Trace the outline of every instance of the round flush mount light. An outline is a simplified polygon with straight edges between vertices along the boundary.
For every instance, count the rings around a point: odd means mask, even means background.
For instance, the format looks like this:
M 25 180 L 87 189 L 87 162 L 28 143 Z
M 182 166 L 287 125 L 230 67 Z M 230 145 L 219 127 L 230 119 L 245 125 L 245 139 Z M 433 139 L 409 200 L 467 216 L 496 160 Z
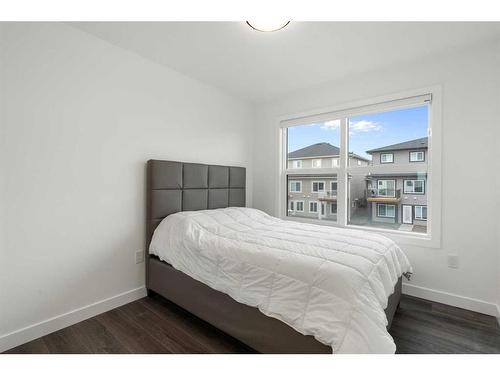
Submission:
M 262 20 L 258 21 L 246 21 L 246 22 L 249 26 L 255 30 L 263 32 L 270 32 L 277 31 L 284 28 L 286 26 L 291 22 L 289 21 Z

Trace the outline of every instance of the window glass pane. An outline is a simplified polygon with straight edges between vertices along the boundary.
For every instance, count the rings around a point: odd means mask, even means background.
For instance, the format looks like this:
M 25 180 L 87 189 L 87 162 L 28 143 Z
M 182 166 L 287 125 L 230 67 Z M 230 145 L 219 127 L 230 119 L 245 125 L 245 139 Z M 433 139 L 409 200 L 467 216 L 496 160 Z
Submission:
M 428 106 L 422 106 L 356 116 L 348 119 L 349 128 L 348 141 L 350 155 L 358 155 L 369 160 L 368 165 L 364 172 L 356 172 L 356 165 L 349 159 L 348 197 L 348 224 L 412 232 L 427 232 L 427 162 Z M 420 163 L 412 163 L 417 159 Z
M 288 175 L 287 180 L 288 191 L 287 193 L 288 205 L 287 215 L 293 217 L 297 217 L 322 220 L 337 221 L 337 174 L 313 175 L 302 174 L 300 175 Z M 290 188 L 298 186 L 296 185 L 301 184 L 301 191 L 295 191 Z

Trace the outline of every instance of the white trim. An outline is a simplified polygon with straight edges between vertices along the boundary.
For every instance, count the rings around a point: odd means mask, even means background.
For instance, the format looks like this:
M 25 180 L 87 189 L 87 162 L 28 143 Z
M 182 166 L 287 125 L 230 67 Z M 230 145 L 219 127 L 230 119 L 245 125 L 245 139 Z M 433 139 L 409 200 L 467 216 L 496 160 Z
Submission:
M 279 167 L 276 177 L 275 202 L 274 212 L 276 217 L 324 225 L 354 228 L 382 233 L 395 241 L 400 245 L 413 245 L 431 248 L 441 248 L 442 185 L 442 85 L 435 85 L 426 87 L 410 90 L 339 104 L 325 108 L 313 109 L 299 113 L 283 115 L 276 117 L 276 139 L 279 140 L 275 156 L 276 163 Z M 424 174 L 423 167 L 427 172 L 427 196 L 428 210 L 427 233 L 404 232 L 364 226 L 347 225 L 347 216 L 346 203 L 342 200 L 338 201 L 337 222 L 293 218 L 286 215 L 287 210 L 286 200 L 282 198 L 286 185 L 286 175 L 295 173 L 287 168 L 286 131 L 287 126 L 299 125 L 310 122 L 331 120 L 335 116 L 344 114 L 348 116 L 352 115 L 352 108 L 362 108 L 363 111 L 372 112 L 374 107 L 380 108 L 380 103 L 386 103 L 388 108 L 410 108 L 422 105 L 422 99 L 428 100 L 432 98 L 432 104 L 428 113 L 429 117 L 428 148 L 432 154 L 427 153 L 427 163 L 411 163 L 404 165 L 391 164 L 391 172 L 396 174 L 400 168 L 403 173 L 414 170 Z M 341 121 L 340 134 L 340 170 L 336 171 L 332 168 L 322 169 L 322 173 L 329 173 L 338 174 L 338 197 L 345 197 L 347 189 L 346 173 L 361 173 L 371 168 L 372 173 L 382 173 L 387 169 L 387 165 L 364 166 L 353 168 L 347 167 L 347 141 L 348 137 L 344 117 Z M 408 98 L 406 101 L 402 102 L 400 98 Z M 312 121 L 303 122 L 307 119 Z
M 302 193 L 302 181 L 300 180 L 290 180 L 289 183 L 289 192 L 292 193 Z M 296 191 L 291 189 L 292 182 L 293 183 L 299 183 L 300 185 L 300 189 Z
M 410 151 L 409 154 L 409 161 L 412 162 L 424 162 L 425 160 L 425 152 L 423 151 Z M 422 155 L 422 159 L 418 159 L 412 160 L 412 154 L 416 154 L 417 155 L 421 154 Z
M 316 159 L 312 159 L 311 163 L 311 167 L 317 169 L 322 167 L 322 159 L 320 158 L 314 158 Z M 313 165 L 315 164 L 315 161 L 320 163 L 319 164 L 318 166 Z
M 314 180 L 312 181 L 311 182 L 311 193 L 321 193 L 326 191 L 326 182 L 323 180 Z M 323 185 L 323 189 L 321 190 L 319 190 L 319 185 L 317 191 L 314 191 L 313 185 L 315 184 L 313 183 L 318 183 L 318 184 L 322 183 Z
M 308 204 L 309 202 L 308 212 L 311 213 L 318 213 L 319 211 L 319 201 L 309 201 Z M 311 204 L 316 204 L 316 211 L 311 211 Z
M 382 218 L 390 218 L 395 219 L 396 217 L 396 206 L 395 204 L 381 203 L 376 203 L 376 216 Z M 384 215 L 380 215 L 379 210 L 379 209 L 381 206 L 385 206 L 386 214 Z M 394 211 L 393 212 L 393 216 L 389 216 L 387 215 L 388 211 L 387 207 L 392 207 Z
M 381 153 L 380 154 L 380 164 L 389 164 L 394 163 L 394 153 L 390 152 L 383 152 Z M 385 160 L 384 162 L 383 160 L 383 156 L 386 156 L 389 155 L 391 156 L 390 161 Z
M 294 205 L 294 210 L 292 211 L 297 212 L 304 212 L 304 200 L 292 200 L 295 202 Z M 298 210 L 297 207 L 297 203 L 302 203 L 302 210 Z
M 402 293 L 412 296 L 457 307 L 464 309 L 481 313 L 492 316 L 498 316 L 498 307 L 496 304 L 481 300 L 458 295 L 456 294 L 436 290 L 411 284 L 403 283 Z
M 423 208 L 425 207 L 427 210 L 427 206 L 425 205 L 414 205 L 414 220 L 426 221 L 427 219 L 427 217 L 424 218 L 423 215 Z M 421 214 L 421 216 L 419 217 L 417 217 L 417 208 L 420 208 Z
M 403 178 L 403 194 L 420 195 L 425 195 L 425 179 L 407 179 Z M 422 192 L 416 192 L 415 189 L 415 182 L 418 182 L 416 181 L 421 181 L 423 184 L 422 188 Z M 406 183 L 407 181 L 411 181 L 412 183 L 412 185 L 413 191 L 406 191 Z
M 6 334 L 0 337 L 0 353 L 33 340 L 59 330 L 77 323 L 113 309 L 147 296 L 146 288 L 143 286 L 85 306 L 84 306 L 62 314 L 17 330 Z

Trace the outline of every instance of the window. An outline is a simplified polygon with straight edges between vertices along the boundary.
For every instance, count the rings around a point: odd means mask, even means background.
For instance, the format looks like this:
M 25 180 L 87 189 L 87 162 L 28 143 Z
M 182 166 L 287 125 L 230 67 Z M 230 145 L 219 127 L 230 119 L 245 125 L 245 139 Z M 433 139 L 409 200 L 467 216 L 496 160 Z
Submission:
M 303 212 L 304 210 L 304 202 L 302 201 L 293 201 L 291 202 L 295 202 L 295 212 Z
M 344 110 L 285 120 L 281 124 L 281 161 L 279 187 L 279 209 L 282 216 L 286 214 L 286 194 L 292 194 L 296 187 L 290 187 L 288 181 L 301 180 L 307 214 L 300 216 L 305 221 L 333 221 L 342 227 L 354 226 L 399 233 L 397 238 L 420 237 L 425 234 L 430 243 L 435 247 L 434 232 L 439 236 L 440 210 L 434 209 L 433 202 L 440 199 L 440 193 L 436 187 L 440 179 L 440 150 L 430 150 L 429 133 L 433 138 L 433 145 L 440 145 L 440 111 L 438 106 L 433 107 L 430 95 L 412 95 L 405 99 L 394 98 L 385 103 L 374 103 L 358 108 L 354 105 Z M 288 158 L 305 160 L 302 170 L 293 170 Z M 430 131 L 430 123 L 437 124 L 436 133 Z M 420 239 L 412 238 L 409 242 L 421 244 Z M 426 162 L 412 163 L 408 161 L 427 159 Z M 419 219 L 427 216 L 427 208 L 431 217 Z M 324 205 L 324 215 L 322 209 L 319 204 Z M 426 207 L 415 209 L 416 205 Z M 409 193 L 415 196 L 402 196 Z M 438 104 L 441 99 L 438 93 Z M 427 200 L 432 197 L 433 203 Z
M 312 184 L 312 192 L 315 193 L 324 192 L 325 190 L 325 182 L 323 181 L 313 181 Z
M 415 220 L 427 220 L 427 207 L 425 206 L 415 206 L 414 209 L 415 216 Z
M 294 201 L 292 200 L 293 201 L 289 201 L 289 211 L 294 211 Z
M 424 194 L 425 192 L 425 180 L 404 180 L 404 193 L 407 194 Z
M 322 164 L 322 160 L 320 159 L 313 159 L 312 162 L 312 168 L 321 168 Z
M 395 218 L 395 205 L 384 204 L 378 203 L 377 206 L 377 215 L 378 217 L 389 218 Z
M 425 155 L 424 151 L 413 151 L 411 152 L 410 153 L 410 162 L 423 162 L 425 159 Z
M 302 160 L 293 160 L 292 163 L 292 167 L 293 169 L 297 169 L 302 168 Z
M 394 180 L 378 180 L 377 183 L 377 194 L 378 196 L 387 197 L 395 197 L 396 193 L 395 184 L 396 186 L 396 181 Z
M 309 202 L 309 212 L 312 213 L 317 213 L 318 211 L 318 202 L 314 201 L 310 201 L 312 202 Z
M 330 189 L 332 193 L 332 195 L 336 195 L 337 193 L 338 185 L 337 181 L 331 181 L 331 189 Z
M 394 154 L 392 153 L 381 153 L 380 156 L 380 163 L 382 164 L 389 163 L 393 163 L 394 161 Z
M 300 181 L 291 181 L 290 184 L 290 192 L 302 192 L 302 182 Z

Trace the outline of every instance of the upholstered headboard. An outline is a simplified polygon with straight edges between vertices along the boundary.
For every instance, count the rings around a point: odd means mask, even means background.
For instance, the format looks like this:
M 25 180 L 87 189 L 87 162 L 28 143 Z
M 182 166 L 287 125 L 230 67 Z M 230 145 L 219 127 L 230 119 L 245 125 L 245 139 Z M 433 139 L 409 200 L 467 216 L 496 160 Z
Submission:
M 177 212 L 220 208 L 234 206 L 245 206 L 246 169 L 242 167 L 221 166 L 158 160 L 149 160 L 147 164 L 147 188 L 146 245 L 148 250 L 153 232 L 164 217 Z

